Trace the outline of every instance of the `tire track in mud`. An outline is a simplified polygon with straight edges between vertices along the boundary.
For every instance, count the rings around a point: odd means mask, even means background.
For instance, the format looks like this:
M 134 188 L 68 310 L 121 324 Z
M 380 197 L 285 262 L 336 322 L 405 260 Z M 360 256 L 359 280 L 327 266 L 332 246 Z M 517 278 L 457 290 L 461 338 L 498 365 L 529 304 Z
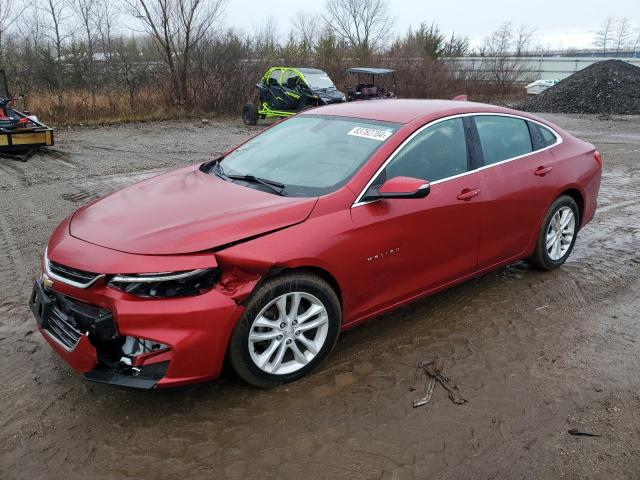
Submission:
M 603 177 L 602 194 L 604 208 L 596 212 L 595 218 L 578 236 L 578 240 L 570 258 L 562 270 L 568 274 L 583 291 L 594 297 L 590 301 L 597 301 L 608 295 L 612 289 L 622 287 L 640 279 L 640 187 L 636 180 L 640 175 L 640 171 L 636 169 L 626 169 L 622 171 L 607 172 Z
M 25 300 L 23 294 L 26 285 L 25 264 L 22 255 L 14 238 L 14 235 L 7 221 L 7 217 L 4 212 L 0 212 L 0 317 L 13 312 L 19 307 L 22 307 Z
M 296 477 L 315 478 L 559 478 L 558 470 L 543 470 L 553 459 L 558 433 L 566 435 L 565 423 L 569 412 L 581 409 L 589 395 L 589 382 L 576 351 L 595 348 L 583 339 L 596 339 L 604 351 L 613 334 L 633 352 L 633 331 L 607 324 L 605 316 L 589 321 L 608 297 L 640 286 L 636 262 L 640 244 L 637 182 L 639 170 L 627 166 L 607 167 L 600 198 L 602 207 L 591 224 L 579 234 L 577 246 L 565 267 L 551 272 L 537 272 L 519 262 L 383 316 L 342 336 L 332 357 L 314 375 L 272 391 L 255 391 L 230 379 L 181 391 L 152 394 L 117 390 L 80 381 L 46 347 L 33 354 L 29 336 L 2 344 L 10 387 L 0 394 L 7 416 L 0 427 L 0 465 L 21 478 L 47 471 L 53 479 L 72 477 L 82 468 L 83 476 L 109 478 L 171 477 L 189 471 L 194 478 Z M 43 199 L 56 204 L 55 214 L 142 178 L 151 171 L 138 168 L 136 173 L 67 178 L 37 187 Z M 410 403 L 420 392 L 409 392 L 417 362 L 432 359 L 437 353 L 444 359 L 447 373 L 461 388 L 469 404 L 454 406 L 442 390 L 435 390 L 432 406 L 413 410 Z M 23 243 L 30 229 L 16 228 L 7 236 L 0 232 L 0 246 Z M 0 268 L 20 271 L 20 260 L 0 252 Z M 53 217 L 42 224 L 35 242 L 43 242 L 55 221 Z M 9 227 L 23 220 L 16 205 L 4 221 Z M 38 204 L 24 221 L 34 225 Z M 611 372 L 599 362 L 594 370 L 603 375 Z M 50 400 L 43 406 L 42 391 Z M 29 315 L 24 306 L 18 317 Z M 106 158 L 107 169 L 116 161 Z
M 101 197 L 127 186 L 154 176 L 164 173 L 167 169 L 154 169 L 141 172 L 136 172 L 126 175 L 115 174 L 98 179 L 94 179 L 82 182 L 72 187 L 73 189 L 69 192 L 60 193 L 60 198 L 76 204 L 83 204 Z
M 371 332 L 353 332 L 351 342 L 343 338 L 334 361 L 317 376 L 322 387 L 311 388 L 305 401 L 312 401 L 318 388 L 326 399 L 339 398 L 345 388 L 325 388 L 348 374 L 352 385 L 365 383 L 370 386 L 358 392 L 374 405 L 381 400 L 380 391 L 407 392 L 413 368 L 418 361 L 431 359 L 437 354 L 446 359 L 455 378 L 463 372 L 463 391 L 472 398 L 489 397 L 494 404 L 490 411 L 506 414 L 512 425 L 501 430 L 500 440 L 480 426 L 472 436 L 486 436 L 477 444 L 462 438 L 452 441 L 473 448 L 475 459 L 470 463 L 454 455 L 447 460 L 446 451 L 425 456 L 423 468 L 396 468 L 396 473 L 413 477 L 409 472 L 428 472 L 435 478 L 461 478 L 474 467 L 490 475 L 507 475 L 510 459 L 522 455 L 538 441 L 536 436 L 527 439 L 526 425 L 555 421 L 557 415 L 556 394 L 547 394 L 548 400 L 526 412 L 516 413 L 511 399 L 499 399 L 500 394 L 488 391 L 488 385 L 500 383 L 500 379 L 492 378 L 492 371 L 507 371 L 546 380 L 549 374 L 540 372 L 536 363 L 526 367 L 512 365 L 519 359 L 518 349 L 525 353 L 532 341 L 552 345 L 553 327 L 544 320 L 554 318 L 555 312 L 569 312 L 579 318 L 592 313 L 595 305 L 613 293 L 639 283 L 640 275 L 640 225 L 634 226 L 640 216 L 640 192 L 628 181 L 627 172 L 621 175 L 607 175 L 603 195 L 607 201 L 611 196 L 627 198 L 624 203 L 602 202 L 611 206 L 607 215 L 600 215 L 580 233 L 576 250 L 563 268 L 553 272 L 538 272 L 518 263 L 370 322 L 364 329 L 373 329 L 377 344 L 358 342 L 358 337 L 371 337 Z M 357 452 L 367 457 L 373 470 L 391 468 L 384 452 L 389 450 L 375 445 L 369 437 L 348 447 L 349 456 Z M 542 364 L 570 365 L 570 360 L 552 347 L 542 347 L 537 357 Z M 494 341 L 508 342 L 509 347 L 503 355 L 493 351 L 491 358 L 482 358 L 483 346 Z M 357 372 L 358 363 L 384 366 L 385 375 Z M 328 457 L 336 460 L 335 467 L 348 460 L 348 453 L 335 450 Z M 398 418 L 401 423 L 412 418 L 415 413 L 402 404 Z M 441 400 L 430 408 L 464 417 L 464 413 L 451 411 Z M 521 319 L 529 317 L 539 309 L 540 322 L 526 322 Z M 404 454 L 420 455 L 419 450 L 405 446 Z M 341 416 L 331 428 L 349 420 Z M 513 475 L 523 472 L 514 466 Z M 349 409 L 350 414 L 357 416 L 359 412 Z M 576 405 L 581 402 L 579 397 L 572 400 Z M 564 392 L 570 399 L 575 392 Z M 510 439 L 522 439 L 514 444 Z
M 40 348 L 39 342 L 31 336 L 34 326 L 28 321 L 24 321 L 30 289 L 30 285 L 26 275 L 27 269 L 13 231 L 8 221 L 8 215 L 0 210 L 0 357 L 4 359 L 0 364 L 0 376 L 5 382 L 5 389 L 9 387 L 11 378 L 15 375 L 16 370 L 9 358 L 19 352 L 33 353 Z
M 18 187 L 23 187 L 28 185 L 28 182 L 24 175 L 24 170 L 21 166 L 22 162 L 18 162 L 14 160 L 0 158 L 0 190 L 10 189 Z

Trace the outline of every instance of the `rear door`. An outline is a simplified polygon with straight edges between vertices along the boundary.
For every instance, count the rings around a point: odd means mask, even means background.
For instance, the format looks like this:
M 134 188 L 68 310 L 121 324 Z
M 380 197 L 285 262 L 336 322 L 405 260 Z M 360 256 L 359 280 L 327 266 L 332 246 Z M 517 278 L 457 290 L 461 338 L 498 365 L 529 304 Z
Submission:
M 388 179 L 399 176 L 418 178 L 431 182 L 431 193 L 423 199 L 398 199 L 382 200 L 370 203 L 356 203 L 351 211 L 354 225 L 354 255 L 362 259 L 362 270 L 357 273 L 363 281 L 358 282 L 359 295 L 366 299 L 361 313 L 394 303 L 473 273 L 476 266 L 479 222 L 482 206 L 479 186 L 481 174 L 473 171 L 462 118 L 452 118 L 435 123 L 419 131 L 392 156 L 389 162 L 373 181 L 373 185 L 379 185 Z
M 522 256 L 536 234 L 540 222 L 552 199 L 558 182 L 553 170 L 556 160 L 542 140 L 536 123 L 517 116 L 489 114 L 482 114 L 473 116 L 482 159 L 482 188 L 484 204 L 478 250 L 478 268 L 482 269 L 510 259 Z

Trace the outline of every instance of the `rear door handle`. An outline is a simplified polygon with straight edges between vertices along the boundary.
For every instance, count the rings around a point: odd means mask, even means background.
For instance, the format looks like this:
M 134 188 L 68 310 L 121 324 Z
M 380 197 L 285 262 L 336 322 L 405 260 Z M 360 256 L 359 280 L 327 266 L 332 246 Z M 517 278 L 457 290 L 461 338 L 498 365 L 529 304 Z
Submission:
M 466 188 L 462 190 L 462 191 L 457 197 L 457 199 L 462 200 L 469 200 L 474 197 L 478 195 L 481 191 L 478 189 L 468 189 Z
M 539 176 L 543 176 L 552 171 L 553 167 L 548 167 L 540 166 L 535 170 L 534 174 Z

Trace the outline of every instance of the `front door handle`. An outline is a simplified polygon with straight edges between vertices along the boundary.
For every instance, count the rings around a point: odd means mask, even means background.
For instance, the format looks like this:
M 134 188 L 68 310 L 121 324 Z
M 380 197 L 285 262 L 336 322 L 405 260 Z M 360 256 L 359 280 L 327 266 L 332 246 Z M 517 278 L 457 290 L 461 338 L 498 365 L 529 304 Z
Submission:
M 540 166 L 535 170 L 534 174 L 539 176 L 543 176 L 552 171 L 553 167 L 548 167 Z
M 481 191 L 478 189 L 468 189 L 466 188 L 462 190 L 462 191 L 457 197 L 458 200 L 469 200 L 474 197 L 478 195 Z

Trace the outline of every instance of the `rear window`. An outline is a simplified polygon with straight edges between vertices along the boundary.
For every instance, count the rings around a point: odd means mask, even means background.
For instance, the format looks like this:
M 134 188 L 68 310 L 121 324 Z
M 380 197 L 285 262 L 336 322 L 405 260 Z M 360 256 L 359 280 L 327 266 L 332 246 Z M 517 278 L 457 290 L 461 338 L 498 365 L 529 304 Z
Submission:
M 542 137 L 544 145 L 546 146 L 550 146 L 556 143 L 557 141 L 555 134 L 548 129 L 540 125 L 537 125 L 539 131 Z
M 489 165 L 532 152 L 533 150 L 531 138 L 527 124 L 524 120 L 512 117 L 488 115 L 486 116 L 475 116 L 475 121 L 480 139 L 484 158 L 485 165 Z

